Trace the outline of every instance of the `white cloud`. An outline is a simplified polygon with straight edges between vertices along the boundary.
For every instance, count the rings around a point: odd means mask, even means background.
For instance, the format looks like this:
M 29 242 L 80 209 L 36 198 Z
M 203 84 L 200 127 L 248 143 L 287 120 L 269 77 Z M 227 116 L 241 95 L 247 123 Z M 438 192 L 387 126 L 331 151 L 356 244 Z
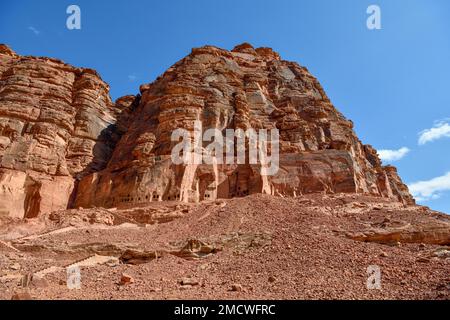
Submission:
M 450 125 L 447 120 L 443 121 L 436 122 L 433 128 L 427 129 L 419 133 L 419 142 L 418 140 L 419 145 L 423 145 L 429 142 L 443 138 L 450 137 Z
M 421 181 L 409 184 L 409 189 L 412 194 L 416 199 L 418 201 L 426 201 L 438 199 L 444 191 L 450 191 L 450 172 L 447 172 L 445 175 L 437 177 L 427 181 Z
M 28 30 L 32 31 L 35 35 L 39 35 L 41 32 L 39 30 L 32 26 L 30 26 L 29 25 Z
M 379 150 L 378 153 L 380 157 L 380 159 L 384 162 L 391 162 L 400 160 L 410 152 L 410 149 L 406 147 L 403 147 L 397 150 Z

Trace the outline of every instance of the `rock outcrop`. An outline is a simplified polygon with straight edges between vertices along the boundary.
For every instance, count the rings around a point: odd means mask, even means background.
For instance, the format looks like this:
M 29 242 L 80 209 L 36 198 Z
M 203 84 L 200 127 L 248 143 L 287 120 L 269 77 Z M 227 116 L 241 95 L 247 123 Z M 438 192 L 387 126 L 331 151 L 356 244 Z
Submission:
M 296 196 L 307 193 L 318 192 L 334 193 L 343 192 L 370 194 L 390 198 L 409 204 L 415 203 L 393 168 L 383 168 L 374 148 L 361 144 L 352 129 L 353 124 L 335 109 L 317 80 L 304 68 L 295 63 L 281 60 L 280 56 L 269 48 L 254 49 L 250 44 L 242 44 L 229 51 L 210 46 L 193 49 L 191 54 L 174 65 L 153 83 L 141 86 L 141 96 L 128 122 L 129 126 L 119 142 L 106 169 L 86 176 L 81 180 L 75 204 L 82 207 L 93 206 L 113 207 L 131 205 L 158 200 L 196 201 L 237 197 L 255 193 L 265 193 L 283 196 Z M 246 164 L 188 165 L 175 165 L 171 160 L 170 154 L 175 143 L 171 141 L 171 134 L 177 127 L 193 131 L 195 121 L 201 121 L 203 130 L 215 128 L 223 132 L 227 129 L 278 129 L 280 136 L 280 169 L 275 176 L 261 175 L 261 165 Z
M 40 213 L 67 208 L 74 187 L 75 179 L 104 168 L 113 148 L 116 131 L 116 115 L 120 112 L 111 101 L 108 86 L 94 70 L 73 67 L 55 59 L 19 56 L 5 45 L 0 45 L 0 214 L 12 217 L 34 217 Z
M 293 62 L 284 61 L 270 48 L 254 48 L 248 44 L 242 44 L 229 51 L 210 46 L 193 49 L 191 54 L 171 67 L 153 83 L 142 85 L 138 95 L 121 97 L 114 104 L 110 99 L 108 86 L 94 70 L 74 67 L 55 59 L 19 56 L 6 46 L 0 44 L 0 215 L 14 217 L 34 217 L 42 213 L 73 207 L 119 207 L 134 206 L 151 201 L 172 200 L 191 202 L 244 196 L 256 193 L 264 193 L 281 196 L 295 196 L 317 192 L 332 193 L 343 192 L 375 195 L 410 204 L 415 202 L 393 167 L 383 167 L 374 148 L 361 144 L 353 130 L 353 124 L 335 109 L 317 80 L 303 67 Z M 280 137 L 280 168 L 274 176 L 263 175 L 262 166 L 254 164 L 173 164 L 170 153 L 176 143 L 171 141 L 172 132 L 180 127 L 193 132 L 195 121 L 200 121 L 204 130 L 214 128 L 222 132 L 228 129 L 278 129 Z

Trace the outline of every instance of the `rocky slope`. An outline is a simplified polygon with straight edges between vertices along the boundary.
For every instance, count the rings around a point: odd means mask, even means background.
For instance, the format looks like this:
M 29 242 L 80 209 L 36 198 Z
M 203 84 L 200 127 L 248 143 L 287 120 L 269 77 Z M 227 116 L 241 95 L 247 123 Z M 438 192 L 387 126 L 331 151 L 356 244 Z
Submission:
M 93 70 L 73 67 L 55 59 L 19 56 L 6 46 L 0 44 L 0 299 L 20 298 L 55 299 L 340 299 L 449 299 L 450 217 L 417 205 L 393 166 L 382 166 L 375 149 L 358 141 L 350 122 L 334 108 L 318 82 L 303 66 L 282 60 L 273 50 L 243 44 L 229 51 L 209 46 L 195 49 L 151 84 L 141 86 L 141 94 L 121 97 L 114 104 L 109 97 L 108 87 Z M 204 129 L 280 129 L 280 170 L 273 176 L 263 175 L 261 166 L 253 164 L 174 165 L 170 158 L 172 147 L 171 132 L 178 127 L 193 131 L 194 121 L 200 121 Z M 81 290 L 69 289 L 67 269 L 78 266 L 81 271 Z M 378 266 L 381 272 L 381 288 L 367 288 L 369 266 Z
M 346 194 L 323 195 L 313 194 L 292 198 L 256 194 L 243 198 L 209 201 L 196 204 L 171 201 L 151 203 L 145 207 L 115 210 L 98 208 L 79 210 L 57 211 L 48 216 L 0 228 L 0 299 L 10 299 L 14 295 L 36 299 L 446 299 L 450 299 L 450 217 L 419 206 L 405 206 L 385 198 Z M 67 288 L 68 277 L 66 267 L 80 267 L 81 282 L 79 290 Z M 381 273 L 380 289 L 367 288 L 369 266 L 378 266 Z

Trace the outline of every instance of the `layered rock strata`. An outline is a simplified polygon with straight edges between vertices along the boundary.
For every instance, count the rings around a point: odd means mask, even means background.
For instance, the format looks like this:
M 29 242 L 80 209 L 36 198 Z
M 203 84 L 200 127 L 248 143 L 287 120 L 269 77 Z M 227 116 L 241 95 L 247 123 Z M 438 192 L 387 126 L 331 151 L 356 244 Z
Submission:
M 278 54 L 269 48 L 254 48 L 248 44 L 243 44 L 229 51 L 210 46 L 193 49 L 191 54 L 171 67 L 153 83 L 141 86 L 139 101 L 128 119 L 128 127 L 115 148 L 111 159 L 105 169 L 86 176 L 81 179 L 75 202 L 76 207 L 100 206 L 105 207 L 132 206 L 152 201 L 172 200 L 191 202 L 244 196 L 255 193 L 264 193 L 282 196 L 297 196 L 302 194 L 319 192 L 332 193 L 342 192 L 368 194 L 389 198 L 408 204 L 414 204 L 413 199 L 393 168 L 382 166 L 375 149 L 360 142 L 353 130 L 353 124 L 335 109 L 319 83 L 305 68 L 295 63 L 282 60 Z M 193 132 L 195 121 L 200 121 L 204 130 L 214 128 L 223 132 L 227 129 L 278 129 L 280 136 L 280 168 L 274 176 L 261 175 L 261 165 L 245 164 L 218 164 L 214 165 L 174 164 L 171 159 L 171 151 L 177 142 L 170 141 L 174 129 L 183 128 Z
M 245 196 L 256 192 L 282 196 L 297 196 L 309 193 L 355 193 L 375 195 L 410 204 L 415 203 L 394 167 L 383 167 L 374 148 L 360 142 L 353 130 L 353 124 L 335 109 L 319 83 L 305 68 L 293 62 L 284 61 L 270 48 L 254 48 L 248 44 L 242 44 L 229 51 L 210 46 L 193 49 L 191 54 L 175 64 L 151 84 L 142 85 L 138 95 L 121 97 L 113 104 L 109 95 L 109 87 L 94 70 L 74 67 L 55 59 L 19 56 L 5 45 L 0 45 L 0 216 L 32 218 L 40 214 L 70 207 L 127 207 L 155 201 L 177 201 L 192 202 Z M 279 151 L 279 169 L 275 175 L 264 175 L 262 165 L 234 161 L 230 164 L 174 164 L 170 153 L 178 142 L 170 140 L 174 130 L 181 128 L 193 132 L 196 123 L 200 122 L 203 130 L 214 128 L 225 134 L 227 129 L 278 130 L 280 139 Z M 210 142 L 203 142 L 203 149 Z
M 67 208 L 76 180 L 87 174 L 101 170 L 105 167 L 117 139 L 116 116 L 120 111 L 111 101 L 109 94 L 109 87 L 94 70 L 73 67 L 56 59 L 19 56 L 5 45 L 0 45 L 0 215 L 14 217 L 34 217 L 41 213 Z

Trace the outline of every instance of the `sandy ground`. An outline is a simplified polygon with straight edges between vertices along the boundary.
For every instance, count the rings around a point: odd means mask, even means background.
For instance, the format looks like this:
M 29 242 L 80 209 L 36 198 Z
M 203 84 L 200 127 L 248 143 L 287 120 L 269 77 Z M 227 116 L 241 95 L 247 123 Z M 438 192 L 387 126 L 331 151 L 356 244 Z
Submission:
M 248 197 L 191 204 L 182 204 L 174 202 L 152 203 L 146 207 L 123 210 L 101 208 L 63 211 L 36 220 L 3 222 L 0 226 L 0 299 L 10 299 L 15 294 L 34 299 L 450 299 L 450 217 L 419 206 L 406 206 L 378 198 L 352 195 L 324 195 L 318 194 L 294 198 L 281 198 L 264 195 L 253 195 Z M 380 289 L 368 289 L 368 266 L 376 266 L 381 272 Z M 80 289 L 68 289 L 68 270 L 75 270 L 80 269 Z M 76 283 L 70 274 L 69 285 Z

